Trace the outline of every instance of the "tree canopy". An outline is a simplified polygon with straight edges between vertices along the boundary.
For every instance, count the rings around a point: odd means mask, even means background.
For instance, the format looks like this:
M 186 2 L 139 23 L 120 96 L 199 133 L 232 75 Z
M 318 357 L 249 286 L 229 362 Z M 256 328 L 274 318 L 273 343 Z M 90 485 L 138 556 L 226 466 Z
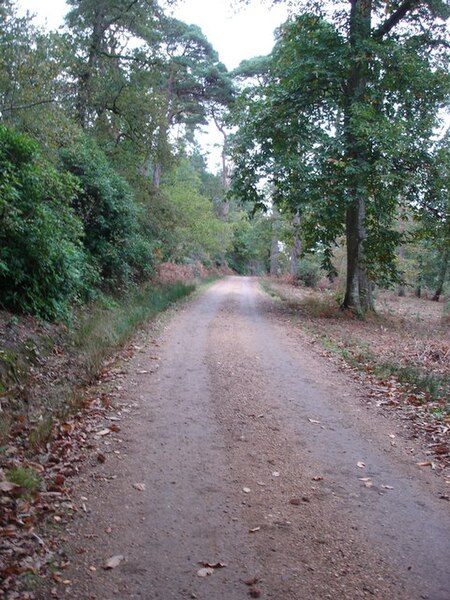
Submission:
M 448 14 L 448 6 L 439 2 L 372 2 L 353 0 L 328 8 L 309 3 L 280 28 L 276 45 L 269 58 L 243 64 L 236 74 L 249 76 L 250 85 L 243 89 L 233 121 L 239 128 L 234 141 L 235 172 L 234 187 L 236 193 L 254 202 L 264 202 L 261 180 L 273 183 L 273 201 L 293 212 L 301 211 L 308 249 L 324 248 L 325 267 L 330 271 L 333 246 L 345 234 L 347 253 L 347 282 L 344 306 L 363 312 L 373 307 L 371 292 L 373 283 L 390 283 L 398 277 L 395 267 L 396 250 L 401 237 L 395 226 L 399 213 L 429 195 L 430 178 L 426 175 L 441 111 L 448 101 L 449 79 L 443 20 Z
M 58 32 L 45 32 L 34 25 L 31 16 L 19 16 L 14 2 L 8 0 L 1 5 L 0 48 L 3 57 L 0 66 L 0 232 L 1 240 L 0 263 L 1 307 L 51 318 L 67 317 L 74 302 L 82 302 L 97 295 L 100 289 L 122 291 L 151 277 L 159 260 L 189 261 L 200 260 L 211 265 L 224 260 L 227 248 L 231 247 L 232 228 L 220 217 L 218 207 L 225 194 L 219 174 L 208 174 L 204 160 L 198 160 L 195 132 L 211 118 L 213 108 L 223 110 L 233 101 L 233 84 L 225 67 L 199 27 L 176 20 L 156 1 L 70 0 L 65 27 Z

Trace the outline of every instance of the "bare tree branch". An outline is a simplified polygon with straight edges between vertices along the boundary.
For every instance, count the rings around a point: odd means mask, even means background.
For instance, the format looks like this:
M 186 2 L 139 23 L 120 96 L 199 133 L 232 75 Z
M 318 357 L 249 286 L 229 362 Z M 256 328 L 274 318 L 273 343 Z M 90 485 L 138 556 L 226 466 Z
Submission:
M 9 107 L 5 107 L 2 112 L 7 112 L 12 113 L 15 111 L 21 110 L 25 110 L 37 106 L 47 104 L 51 104 L 57 102 L 57 98 L 51 98 L 53 99 L 49 99 L 37 101 L 27 104 L 21 105 L 12 105 Z
M 378 40 L 388 33 L 410 12 L 418 5 L 420 4 L 420 0 L 405 0 L 391 16 L 379 27 L 375 30 L 373 34 L 373 38 Z

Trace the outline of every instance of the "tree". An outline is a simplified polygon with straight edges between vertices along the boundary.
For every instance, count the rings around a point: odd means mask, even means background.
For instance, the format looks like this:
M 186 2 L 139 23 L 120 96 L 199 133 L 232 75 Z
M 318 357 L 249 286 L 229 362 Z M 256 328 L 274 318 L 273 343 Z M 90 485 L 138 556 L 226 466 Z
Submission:
M 233 246 L 228 254 L 228 261 L 231 267 L 240 274 L 247 274 L 254 275 L 268 272 L 270 268 L 270 254 L 272 234 L 272 226 L 271 219 L 266 215 L 258 212 L 252 216 L 245 210 L 230 212 L 230 220 L 233 230 Z
M 207 197 L 205 188 L 200 175 L 195 168 L 195 164 L 187 156 L 179 156 L 176 167 L 172 170 L 161 187 L 161 192 L 167 196 L 168 204 L 172 207 L 171 240 L 171 258 L 177 261 L 182 261 L 186 259 L 199 260 L 207 263 L 220 262 L 224 253 L 231 247 L 231 228 L 229 224 L 223 222 L 215 213 L 212 199 Z
M 160 185 L 161 169 L 160 160 L 168 143 L 168 131 L 175 125 L 183 125 L 188 133 L 192 134 L 193 128 L 206 124 L 209 116 L 213 116 L 218 124 L 220 110 L 231 102 L 233 93 L 231 80 L 225 67 L 220 61 L 217 53 L 197 25 L 190 25 L 173 18 L 165 17 L 161 22 L 163 58 L 163 85 L 164 108 L 158 131 L 158 155 L 154 163 L 154 172 L 153 179 L 156 187 Z
M 374 282 L 387 282 L 395 279 L 395 250 L 400 238 L 394 227 L 401 198 L 409 180 L 420 165 L 422 149 L 428 145 L 438 121 L 437 112 L 445 103 L 449 88 L 446 56 L 441 45 L 442 26 L 439 20 L 449 13 L 443 2 L 374 2 L 367 0 L 335 3 L 333 20 L 313 3 L 307 3 L 309 11 L 289 21 L 281 28 L 277 44 L 270 58 L 268 79 L 263 88 L 246 94 L 247 106 L 242 109 L 236 120 L 244 125 L 235 146 L 238 163 L 236 189 L 258 200 L 258 177 L 268 177 L 275 181 L 281 200 L 308 213 L 303 219 L 310 245 L 320 242 L 326 248 L 325 259 L 330 262 L 334 240 L 344 232 L 347 246 L 347 281 L 343 306 L 362 313 L 373 308 L 371 289 Z
M 92 127 L 96 119 L 106 110 L 114 112 L 114 102 L 120 95 L 126 81 L 122 66 L 138 59 L 132 49 L 137 40 L 152 40 L 150 47 L 155 45 L 157 38 L 155 34 L 156 21 L 160 16 L 160 10 L 157 2 L 142 0 L 117 0 L 113 2 L 106 0 L 68 0 L 68 4 L 73 7 L 66 17 L 66 22 L 71 32 L 71 41 L 73 52 L 72 70 L 77 80 L 75 111 L 78 122 L 84 128 Z
M 35 132 L 46 126 L 46 121 L 50 121 L 50 113 L 54 122 L 55 107 L 64 100 L 65 86 L 61 79 L 61 57 L 64 45 L 61 36 L 55 33 L 45 34 L 33 25 L 30 16 L 19 17 L 13 2 L 7 1 L 0 6 L 0 20 L 2 24 L 0 28 L 0 120 L 7 124 Z
M 424 153 L 422 168 L 415 174 L 418 180 L 417 186 L 421 191 L 414 204 L 414 214 L 417 224 L 415 235 L 415 240 L 424 243 L 432 253 L 432 261 L 433 265 L 429 270 L 428 285 L 434 285 L 433 301 L 439 301 L 448 275 L 450 256 L 450 132 L 448 131 L 435 143 L 428 153 Z

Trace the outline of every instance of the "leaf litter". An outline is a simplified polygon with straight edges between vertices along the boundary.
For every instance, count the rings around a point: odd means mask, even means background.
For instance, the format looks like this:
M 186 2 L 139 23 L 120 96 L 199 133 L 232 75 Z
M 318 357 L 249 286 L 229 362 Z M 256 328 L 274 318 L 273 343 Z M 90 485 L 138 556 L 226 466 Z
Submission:
M 115 424 L 98 429 L 98 419 L 106 419 L 109 408 L 103 396 L 90 395 L 82 401 L 80 411 L 65 421 L 54 420 L 50 440 L 36 447 L 30 452 L 30 436 L 32 425 L 19 417 L 10 431 L 5 450 L 0 456 L 0 536 L 2 540 L 0 547 L 0 570 L 1 590 L 7 597 L 17 600 L 34 600 L 35 593 L 26 589 L 27 574 L 46 580 L 50 578 L 57 584 L 68 586 L 72 583 L 64 575 L 64 570 L 69 564 L 61 547 L 66 539 L 65 526 L 75 514 L 81 510 L 87 512 L 86 498 L 75 499 L 72 494 L 71 479 L 79 474 L 87 450 L 94 455 L 97 462 L 102 463 L 106 461 L 105 453 L 99 451 L 98 444 L 120 428 Z M 104 569 L 116 568 L 123 558 L 118 555 L 105 562 Z M 10 479 L 18 477 L 17 473 L 25 480 L 19 485 Z M 57 589 L 52 589 L 49 596 L 57 598 Z M 46 525 L 53 522 L 53 529 Z M 97 479 L 103 478 L 96 473 Z

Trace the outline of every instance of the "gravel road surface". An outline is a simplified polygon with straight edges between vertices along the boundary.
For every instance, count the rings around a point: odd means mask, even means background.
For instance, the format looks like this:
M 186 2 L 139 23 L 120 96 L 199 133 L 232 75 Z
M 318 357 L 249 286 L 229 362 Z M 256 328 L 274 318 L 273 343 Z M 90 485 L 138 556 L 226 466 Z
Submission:
M 174 314 L 157 340 L 149 340 L 130 362 L 115 410 L 121 420 L 121 433 L 103 442 L 107 461 L 96 467 L 96 481 L 87 474 L 78 491 L 87 509 L 68 530 L 70 564 L 66 597 L 103 600 L 124 599 L 162 599 L 235 600 L 256 597 L 284 600 L 355 599 L 363 598 L 448 600 L 450 596 L 450 532 L 449 503 L 440 498 L 444 485 L 440 478 L 415 464 L 419 459 L 409 441 L 402 437 L 401 424 L 369 407 L 356 383 L 313 350 L 277 302 L 262 292 L 256 279 L 232 277 L 217 282 Z M 118 567 L 109 570 L 101 568 L 105 560 L 116 555 L 124 556 Z

